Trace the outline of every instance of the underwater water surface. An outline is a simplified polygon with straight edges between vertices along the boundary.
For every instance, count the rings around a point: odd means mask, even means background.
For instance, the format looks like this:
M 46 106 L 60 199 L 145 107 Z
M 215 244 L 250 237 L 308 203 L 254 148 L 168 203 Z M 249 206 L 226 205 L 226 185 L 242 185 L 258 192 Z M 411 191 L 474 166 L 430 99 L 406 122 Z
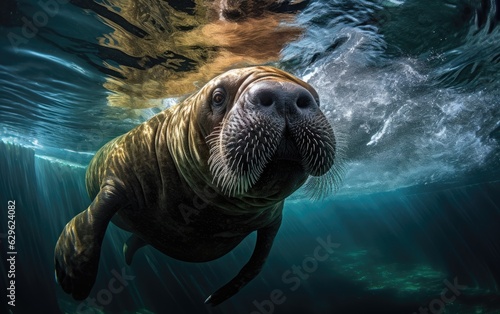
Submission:
M 318 313 L 500 313 L 500 2 L 492 0 L 432 0 L 190 1 L 5 0 L 0 5 L 0 223 L 2 293 L 0 298 L 2 313 Z M 130 234 L 111 224 L 104 239 L 98 277 L 88 300 L 76 301 L 62 291 L 54 279 L 53 248 L 65 223 L 91 203 L 85 188 L 85 169 L 99 147 L 193 92 L 216 75 L 228 69 L 253 64 L 267 64 L 282 68 L 312 84 L 320 94 L 321 106 L 341 139 L 343 177 L 335 193 L 322 200 L 310 200 L 300 189 L 285 202 L 283 223 L 261 274 L 232 298 L 215 308 L 203 305 L 205 298 L 233 277 L 247 261 L 256 242 L 253 234 L 232 252 L 217 260 L 201 264 L 180 262 L 146 246 L 138 252 L 131 267 L 125 264 L 121 247 Z M 15 219 L 15 307 L 9 304 L 11 266 L 8 233 L 10 218 Z M 328 253 L 325 259 L 314 258 L 318 246 Z M 15 217 L 9 217 L 9 201 L 15 201 Z

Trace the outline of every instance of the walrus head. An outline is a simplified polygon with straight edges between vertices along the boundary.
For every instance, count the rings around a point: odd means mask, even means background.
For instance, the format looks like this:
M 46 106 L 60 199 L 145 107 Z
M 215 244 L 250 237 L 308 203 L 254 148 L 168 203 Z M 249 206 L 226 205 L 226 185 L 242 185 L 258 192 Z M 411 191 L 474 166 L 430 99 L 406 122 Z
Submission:
M 252 67 L 229 71 L 217 77 L 207 84 L 202 92 L 204 105 L 197 118 L 201 123 L 209 149 L 208 164 L 214 185 L 227 196 L 261 196 L 265 193 L 267 198 L 285 198 L 302 185 L 310 177 L 324 177 L 322 184 L 314 186 L 320 189 L 334 185 L 336 175 L 331 175 L 336 157 L 337 143 L 333 128 L 319 107 L 319 96 L 312 86 L 285 72 L 271 67 Z

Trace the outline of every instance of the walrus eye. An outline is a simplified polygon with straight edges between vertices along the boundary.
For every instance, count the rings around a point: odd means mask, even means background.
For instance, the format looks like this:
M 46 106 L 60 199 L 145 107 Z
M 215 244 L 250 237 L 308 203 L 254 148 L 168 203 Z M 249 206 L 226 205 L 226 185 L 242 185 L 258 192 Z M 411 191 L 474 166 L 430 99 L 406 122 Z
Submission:
M 226 98 L 226 94 L 223 88 L 218 88 L 213 92 L 212 97 L 212 104 L 215 106 L 220 106 L 225 102 Z

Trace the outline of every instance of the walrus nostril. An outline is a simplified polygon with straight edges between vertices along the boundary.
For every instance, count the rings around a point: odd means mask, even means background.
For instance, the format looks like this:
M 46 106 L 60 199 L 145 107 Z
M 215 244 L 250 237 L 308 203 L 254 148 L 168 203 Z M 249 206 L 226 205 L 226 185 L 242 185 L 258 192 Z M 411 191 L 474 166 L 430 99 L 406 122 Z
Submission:
M 314 103 L 314 101 L 312 97 L 308 95 L 302 94 L 298 97 L 298 98 L 296 102 L 297 107 L 302 108 L 307 108 L 313 105 Z
M 260 93 L 258 97 L 259 99 L 259 104 L 265 107 L 269 107 L 273 105 L 275 101 L 274 97 L 275 95 L 270 91 L 264 91 Z

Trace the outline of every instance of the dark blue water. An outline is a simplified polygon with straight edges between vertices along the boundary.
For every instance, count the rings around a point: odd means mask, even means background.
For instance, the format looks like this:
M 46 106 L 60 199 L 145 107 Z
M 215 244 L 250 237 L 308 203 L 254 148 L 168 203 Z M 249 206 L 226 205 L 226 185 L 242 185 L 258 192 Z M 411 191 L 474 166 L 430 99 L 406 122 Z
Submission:
M 2 287 L 8 287 L 7 201 L 16 200 L 16 307 L 7 305 L 7 288 L 1 294 L 2 313 L 247 313 L 425 313 L 500 313 L 500 26 L 500 3 L 492 0 L 303 1 L 276 5 L 242 1 L 241 10 L 223 14 L 207 1 L 137 1 L 135 14 L 125 1 L 6 1 L 0 5 L 0 179 Z M 130 268 L 123 261 L 122 246 L 129 234 L 111 225 L 105 237 L 98 278 L 88 300 L 74 302 L 53 280 L 53 248 L 64 225 L 90 203 L 84 185 L 85 168 L 93 155 L 104 143 L 172 104 L 227 67 L 254 63 L 274 64 L 304 79 L 319 91 L 322 106 L 343 141 L 344 177 L 337 193 L 321 201 L 310 201 L 299 190 L 285 204 L 284 221 L 263 272 L 237 295 L 216 308 L 205 307 L 204 299 L 238 272 L 252 252 L 255 239 L 251 237 L 222 259 L 208 263 L 194 264 L 176 261 L 150 248 L 141 249 Z M 316 248 L 327 240 L 337 244 L 324 261 L 314 260 Z M 109 287 L 120 277 L 120 285 Z

